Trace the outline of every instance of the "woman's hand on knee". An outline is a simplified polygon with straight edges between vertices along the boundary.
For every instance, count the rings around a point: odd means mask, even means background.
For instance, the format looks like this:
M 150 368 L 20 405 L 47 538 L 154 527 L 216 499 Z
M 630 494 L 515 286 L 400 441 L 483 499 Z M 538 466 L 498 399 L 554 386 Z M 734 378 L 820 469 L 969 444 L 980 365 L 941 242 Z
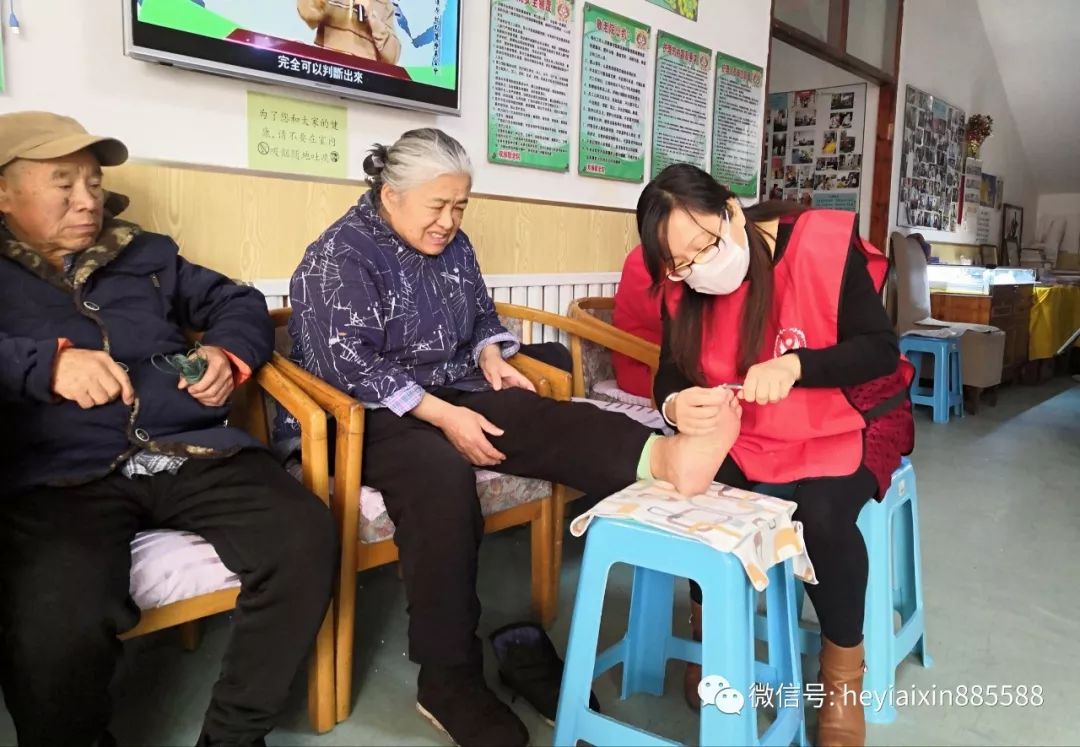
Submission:
M 493 390 L 498 391 L 508 388 L 521 388 L 535 393 L 535 388 L 531 381 L 522 374 L 502 357 L 500 346 L 494 344 L 489 346 L 481 353 L 479 365 L 486 379 Z
M 474 466 L 494 466 L 505 460 L 505 455 L 493 446 L 488 439 L 487 435 L 498 436 L 504 435 L 504 431 L 493 424 L 480 414 L 468 408 L 457 406 L 453 406 L 440 420 L 437 425 L 455 448 L 460 453 Z
M 669 406 L 669 413 L 680 433 L 693 436 L 709 435 L 719 427 L 725 414 L 730 411 L 733 394 L 731 390 L 720 388 L 692 387 L 678 392 Z

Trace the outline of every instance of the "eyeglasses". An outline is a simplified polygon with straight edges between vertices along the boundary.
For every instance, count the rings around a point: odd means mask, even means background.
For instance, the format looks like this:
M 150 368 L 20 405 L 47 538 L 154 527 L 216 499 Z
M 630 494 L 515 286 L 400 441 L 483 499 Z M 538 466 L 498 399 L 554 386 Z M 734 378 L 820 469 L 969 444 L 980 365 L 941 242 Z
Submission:
M 684 280 L 692 274 L 694 266 L 698 264 L 704 264 L 716 258 L 720 251 L 720 240 L 700 250 L 688 261 L 675 265 L 667 275 L 668 279 L 674 282 L 679 282 Z

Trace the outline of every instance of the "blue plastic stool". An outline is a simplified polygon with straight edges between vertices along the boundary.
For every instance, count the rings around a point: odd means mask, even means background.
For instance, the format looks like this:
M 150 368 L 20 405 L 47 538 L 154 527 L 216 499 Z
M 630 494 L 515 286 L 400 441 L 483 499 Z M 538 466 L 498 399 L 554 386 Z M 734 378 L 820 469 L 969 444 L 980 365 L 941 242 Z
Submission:
M 662 696 L 668 659 L 702 663 L 704 676 L 721 675 L 744 699 L 739 713 L 726 713 L 714 706 L 702 706 L 700 725 L 700 745 L 807 745 L 804 717 L 801 663 L 798 651 L 794 580 L 789 561 L 770 568 L 766 594 L 769 606 L 765 627 L 769 662 L 755 662 L 753 633 L 754 591 L 739 560 L 731 554 L 718 552 L 705 544 L 633 522 L 600 518 L 594 520 L 588 531 L 572 619 L 554 735 L 556 746 L 572 746 L 584 741 L 592 745 L 672 745 L 678 743 L 590 710 L 589 695 L 595 678 L 622 662 L 622 699 L 641 692 Z M 628 629 L 622 640 L 603 652 L 596 654 L 608 572 L 616 562 L 634 566 Z M 703 641 L 699 643 L 672 635 L 675 577 L 695 578 L 703 588 Z M 799 697 L 775 699 L 776 718 L 759 741 L 751 688 L 756 682 L 769 686 L 774 693 L 786 688 Z
M 934 423 L 947 423 L 953 411 L 959 418 L 964 416 L 961 358 L 958 338 L 937 338 L 923 337 L 912 333 L 900 337 L 900 352 L 913 363 L 916 372 L 911 385 L 910 396 L 913 404 L 932 406 Z M 924 355 L 934 355 L 934 374 L 932 388 L 923 387 L 919 381 Z
M 867 546 L 869 569 L 863 633 L 867 671 L 864 678 L 864 690 L 874 693 L 874 699 L 864 709 L 866 720 L 872 723 L 892 723 L 898 714 L 889 697 L 894 688 L 896 668 L 910 653 L 917 653 L 924 667 L 933 666 L 925 645 L 925 618 L 923 600 L 918 523 L 918 505 L 915 475 L 909 460 L 904 458 L 900 467 L 893 473 L 891 486 L 882 502 L 870 500 L 863 508 L 857 521 Z M 799 637 L 801 652 L 806 655 L 815 655 L 821 646 L 818 631 L 800 629 Z M 767 616 L 756 615 L 755 634 L 758 639 L 765 640 L 768 630 Z M 800 619 L 804 600 L 802 582 L 797 582 L 796 609 Z M 894 611 L 900 614 L 900 629 L 895 630 Z

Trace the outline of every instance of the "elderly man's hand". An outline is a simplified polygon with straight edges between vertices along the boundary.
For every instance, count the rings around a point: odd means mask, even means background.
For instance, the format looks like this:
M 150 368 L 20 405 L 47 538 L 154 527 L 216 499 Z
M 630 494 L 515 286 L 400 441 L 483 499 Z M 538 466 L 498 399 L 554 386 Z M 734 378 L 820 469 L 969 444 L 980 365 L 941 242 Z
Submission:
M 178 385 L 178 389 L 185 390 L 200 403 L 207 406 L 221 406 L 226 402 L 234 389 L 234 381 L 231 363 L 227 355 L 221 348 L 214 346 L 201 346 L 195 355 L 203 357 L 207 360 L 207 368 L 201 379 L 197 383 L 189 384 L 185 379 L 181 378 Z
M 64 399 L 77 402 L 81 408 L 87 409 L 110 403 L 120 396 L 125 404 L 130 405 L 134 402 L 134 391 L 127 373 L 105 351 L 74 348 L 66 348 L 59 353 L 56 360 L 52 388 L 53 392 Z

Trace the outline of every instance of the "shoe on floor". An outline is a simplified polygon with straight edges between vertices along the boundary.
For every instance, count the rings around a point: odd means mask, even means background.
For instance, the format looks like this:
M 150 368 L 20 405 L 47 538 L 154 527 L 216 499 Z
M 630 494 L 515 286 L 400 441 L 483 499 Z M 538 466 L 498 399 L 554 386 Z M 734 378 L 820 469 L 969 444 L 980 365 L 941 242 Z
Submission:
M 486 684 L 480 667 L 471 664 L 454 667 L 422 666 L 418 680 L 417 710 L 437 728 L 445 734 L 459 747 L 526 747 L 529 737 L 526 727 L 512 710 L 498 698 Z
M 513 623 L 494 631 L 489 637 L 499 664 L 499 675 L 502 683 L 533 706 L 550 726 L 554 726 L 564 668 L 564 664 L 543 627 L 535 623 Z M 594 693 L 590 693 L 590 708 L 596 712 L 600 711 L 598 702 Z
M 866 728 L 864 709 L 858 699 L 847 697 L 848 693 L 862 693 L 865 668 L 864 647 L 862 642 L 853 647 L 840 647 L 823 636 L 820 654 L 820 682 L 827 699 L 818 713 L 817 737 L 814 743 L 820 747 L 861 747 L 865 744 Z

